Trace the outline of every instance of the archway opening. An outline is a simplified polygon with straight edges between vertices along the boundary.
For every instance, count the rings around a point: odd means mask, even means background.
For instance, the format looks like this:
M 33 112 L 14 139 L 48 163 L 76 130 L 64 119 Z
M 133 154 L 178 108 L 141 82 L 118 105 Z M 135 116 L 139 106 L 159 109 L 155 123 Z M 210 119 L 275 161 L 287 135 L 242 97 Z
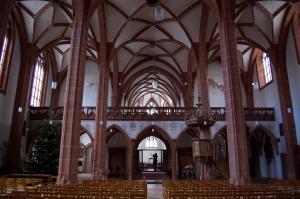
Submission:
M 250 135 L 250 155 L 249 159 L 250 175 L 252 178 L 273 177 L 275 176 L 274 166 L 275 147 L 273 144 L 270 136 L 262 130 L 259 129 Z
M 166 172 L 167 170 L 167 148 L 165 143 L 159 138 L 155 136 L 151 135 L 141 140 L 137 148 L 137 152 L 138 158 L 137 157 L 138 165 L 138 171 L 141 172 Z
M 129 164 L 128 160 L 129 152 L 129 146 L 128 141 L 126 137 L 123 132 L 122 132 L 117 128 L 114 127 L 107 130 L 107 148 L 108 156 L 107 165 L 109 170 L 108 177 L 114 179 L 124 179 L 128 178 L 129 174 Z
M 229 164 L 228 151 L 227 132 L 226 128 L 223 128 L 215 135 L 212 141 L 213 151 L 212 159 L 215 167 L 217 169 L 214 169 L 212 175 L 217 179 L 221 179 L 228 178 L 229 176 Z
M 198 177 L 199 175 L 199 166 L 196 161 L 195 162 L 193 158 L 192 143 L 192 139 L 198 137 L 198 133 L 196 129 L 193 129 L 189 128 L 184 131 L 178 136 L 176 144 L 177 148 L 177 160 L 178 176 L 176 176 L 180 179 L 193 179 Z
M 91 136 L 88 132 L 87 130 L 82 127 L 81 132 L 79 149 L 79 153 L 78 172 L 81 173 L 92 173 L 92 169 L 93 147 L 93 140 Z

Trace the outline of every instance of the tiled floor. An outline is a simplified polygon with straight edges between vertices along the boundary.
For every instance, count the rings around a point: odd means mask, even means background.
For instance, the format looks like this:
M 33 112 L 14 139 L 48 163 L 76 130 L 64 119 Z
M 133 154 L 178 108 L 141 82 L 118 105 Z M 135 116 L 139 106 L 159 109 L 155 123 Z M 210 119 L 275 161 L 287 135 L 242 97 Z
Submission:
M 147 198 L 150 199 L 163 199 L 163 188 L 162 184 L 147 184 Z

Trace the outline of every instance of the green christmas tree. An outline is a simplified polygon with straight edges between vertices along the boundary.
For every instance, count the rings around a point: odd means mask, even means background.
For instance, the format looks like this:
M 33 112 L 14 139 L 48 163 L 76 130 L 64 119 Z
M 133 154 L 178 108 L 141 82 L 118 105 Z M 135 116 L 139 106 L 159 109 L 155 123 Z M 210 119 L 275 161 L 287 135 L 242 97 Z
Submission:
M 30 154 L 30 160 L 28 164 L 28 169 L 33 173 L 39 173 L 53 175 L 57 175 L 58 167 L 59 155 L 60 145 L 61 131 L 60 124 L 55 121 L 55 114 L 50 110 L 49 119 L 42 121 L 39 127 L 40 133 L 38 137 L 34 140 Z

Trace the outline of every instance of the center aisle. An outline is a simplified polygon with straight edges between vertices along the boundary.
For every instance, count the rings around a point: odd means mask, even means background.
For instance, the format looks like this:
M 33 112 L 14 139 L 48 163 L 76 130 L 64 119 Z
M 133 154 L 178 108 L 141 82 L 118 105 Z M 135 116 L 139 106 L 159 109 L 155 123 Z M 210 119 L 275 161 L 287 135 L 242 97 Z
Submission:
M 163 186 L 161 181 L 147 181 L 147 198 L 150 199 L 163 199 Z

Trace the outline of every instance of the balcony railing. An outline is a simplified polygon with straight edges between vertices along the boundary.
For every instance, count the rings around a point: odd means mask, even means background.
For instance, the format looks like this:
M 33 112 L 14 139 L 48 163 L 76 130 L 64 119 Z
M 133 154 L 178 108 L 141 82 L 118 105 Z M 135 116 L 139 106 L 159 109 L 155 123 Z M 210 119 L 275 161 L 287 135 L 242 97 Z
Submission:
M 115 108 L 109 107 L 107 110 L 107 120 L 154 120 L 158 121 L 162 120 L 167 121 L 184 121 L 187 114 L 195 108 L 173 107 L 160 107 L 156 108 L 140 107 L 121 107 Z M 246 121 L 274 121 L 275 119 L 274 108 L 244 108 L 245 117 Z M 30 107 L 30 120 L 42 120 L 48 118 L 50 110 L 52 110 L 58 120 L 61 120 L 63 117 L 63 107 L 59 107 L 55 109 L 51 109 L 49 107 Z M 96 111 L 96 107 L 82 107 L 81 116 L 81 120 L 95 120 Z M 226 112 L 224 107 L 211 107 L 211 110 L 215 113 L 217 121 L 225 121 L 226 117 Z

